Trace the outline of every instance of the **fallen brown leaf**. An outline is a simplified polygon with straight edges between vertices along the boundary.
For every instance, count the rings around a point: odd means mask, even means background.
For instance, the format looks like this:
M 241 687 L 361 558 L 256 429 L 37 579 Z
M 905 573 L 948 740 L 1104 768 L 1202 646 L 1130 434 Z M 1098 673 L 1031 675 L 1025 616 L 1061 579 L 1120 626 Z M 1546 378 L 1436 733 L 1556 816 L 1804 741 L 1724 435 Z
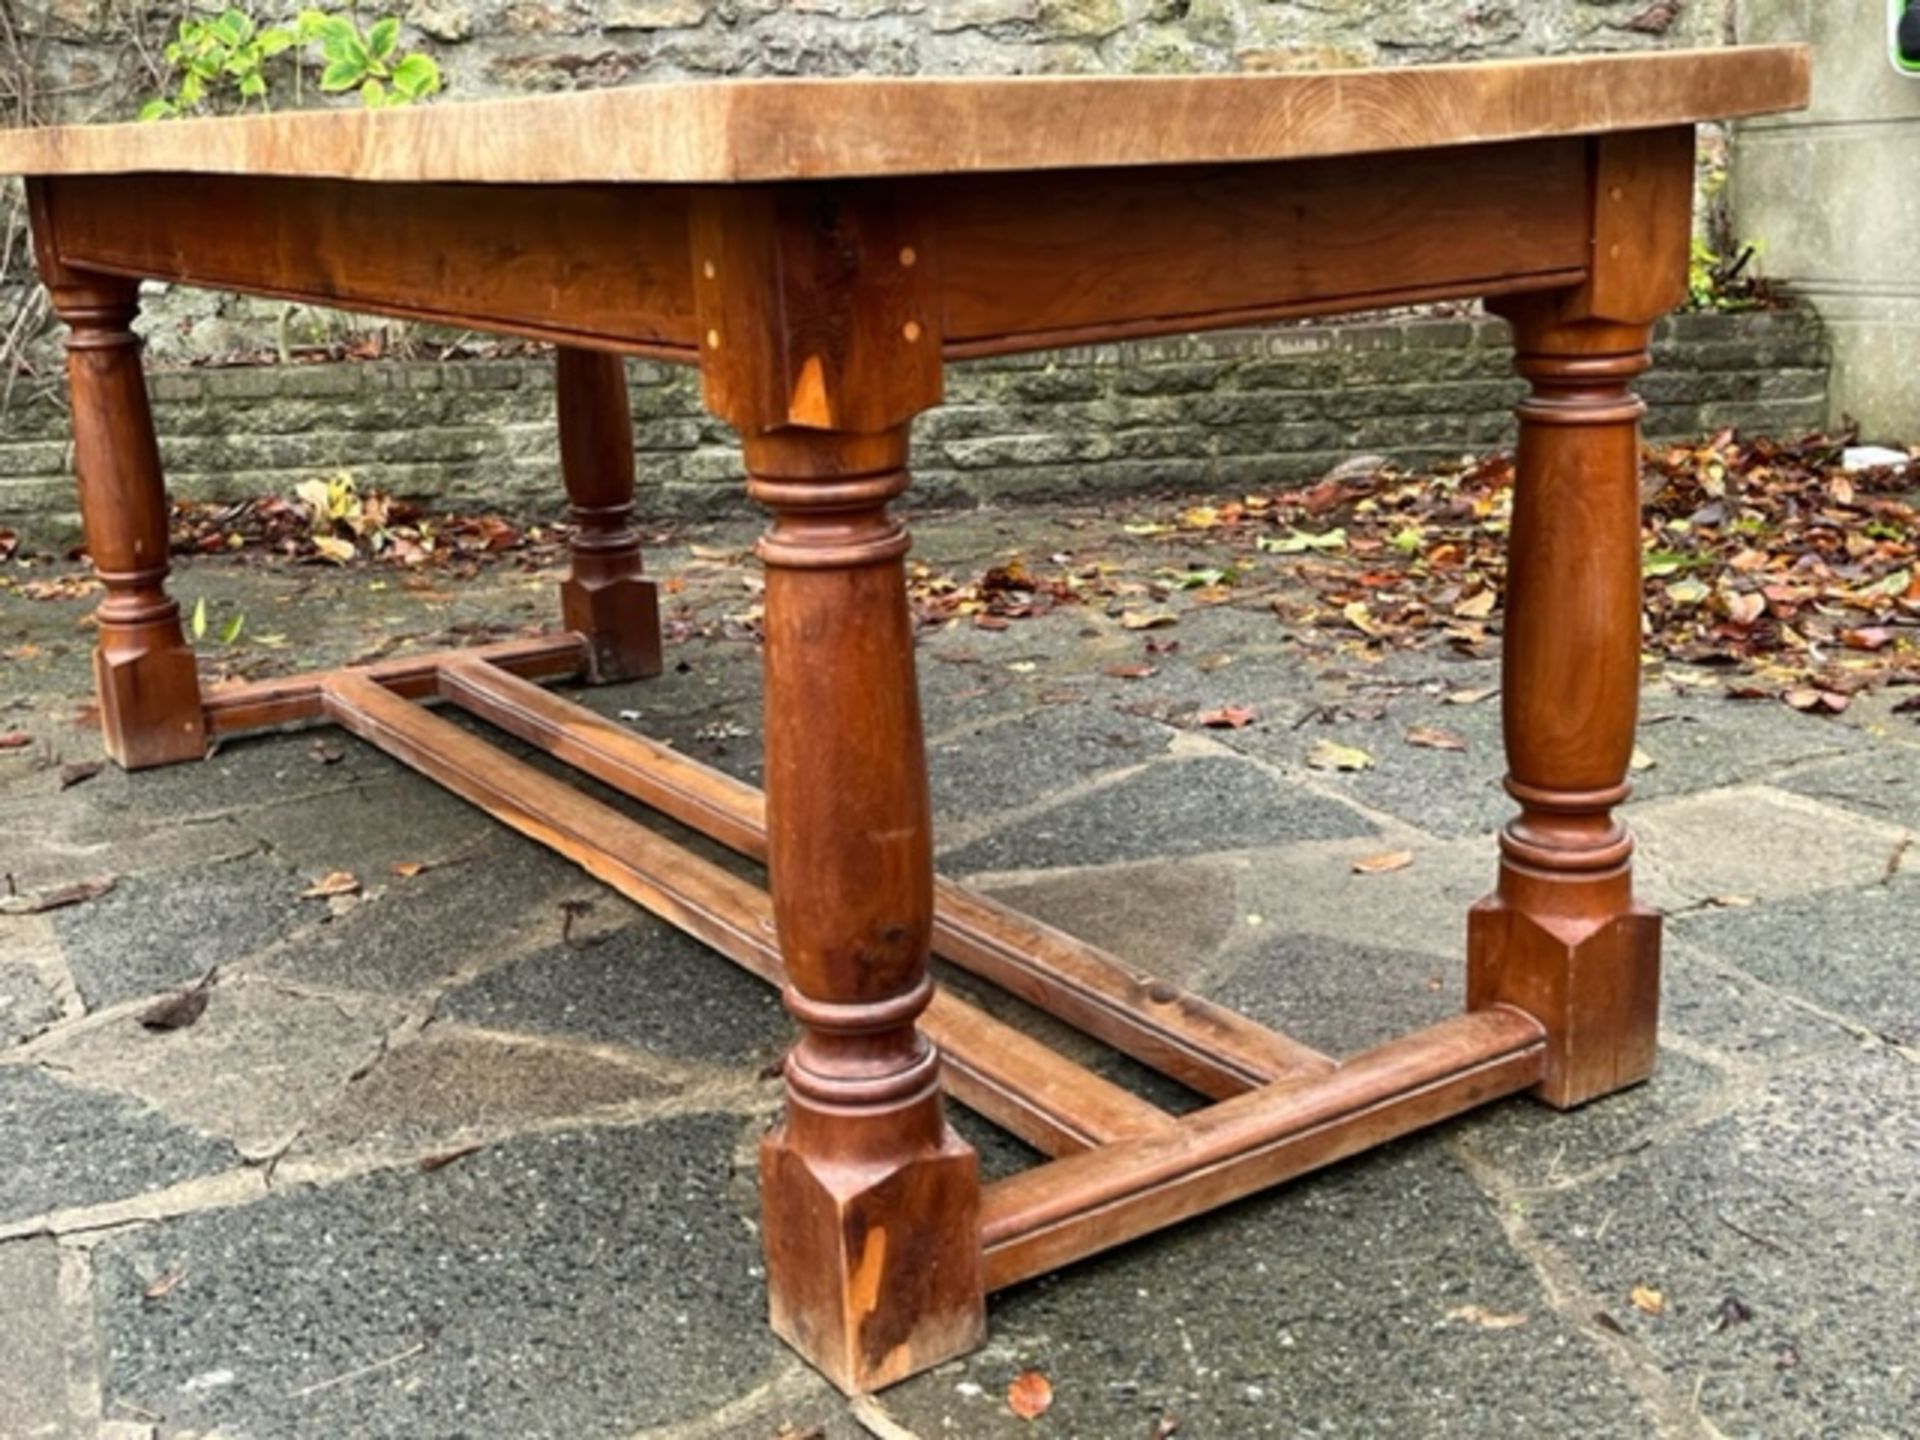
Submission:
M 1020 1373 L 1010 1385 L 1007 1394 L 1007 1405 L 1015 1415 L 1026 1420 L 1033 1420 L 1046 1413 L 1052 1404 L 1053 1396 L 1052 1388 L 1046 1376 L 1032 1369 Z
M 361 889 L 359 880 L 349 871 L 332 871 L 301 893 L 301 898 L 330 898 L 357 893 Z
M 1202 711 L 1195 716 L 1195 724 L 1207 728 L 1241 729 L 1251 724 L 1258 717 L 1255 707 L 1240 705 L 1233 705 Z
M 1469 620 L 1479 620 L 1488 618 L 1496 606 L 1498 597 L 1493 590 L 1483 590 L 1453 606 L 1453 614 L 1457 617 Z
M 485 1147 L 479 1143 L 474 1143 L 423 1158 L 419 1163 L 419 1169 L 423 1172 L 431 1173 L 472 1155 Z
M 1383 853 L 1355 860 L 1351 868 L 1355 873 L 1371 875 L 1389 873 L 1409 868 L 1415 861 L 1414 851 L 1406 850 Z
M 113 877 L 80 882 L 37 894 L 0 896 L 0 915 L 24 915 L 41 913 L 81 903 L 108 893 L 118 883 Z
M 1104 667 L 1103 673 L 1112 678 L 1127 680 L 1136 680 L 1148 678 L 1158 673 L 1155 666 L 1144 664 L 1117 664 Z
M 1465 752 L 1468 748 L 1468 742 L 1456 733 L 1439 727 L 1425 726 L 1414 726 L 1406 733 L 1406 740 L 1411 745 L 1439 750 Z
M 399 878 L 408 879 L 413 878 L 423 873 L 430 867 L 424 862 L 402 861 L 393 863 L 391 867 L 391 873 Z
M 138 1017 L 139 1023 L 148 1030 L 171 1031 L 189 1028 L 199 1020 L 207 1008 L 210 996 L 204 983 L 165 997 L 141 1011 Z
M 142 1299 L 151 1302 L 160 1300 L 177 1288 L 185 1280 L 185 1271 L 177 1269 L 168 1271 L 157 1278 L 142 1290 Z
M 104 767 L 103 762 L 97 761 L 72 763 L 62 766 L 58 774 L 59 788 L 64 790 L 84 782 L 98 775 Z
M 1664 1313 L 1665 1301 L 1662 1291 L 1643 1285 L 1637 1285 L 1629 1293 L 1629 1299 L 1636 1308 L 1649 1316 L 1659 1316 Z
M 1143 630 L 1171 626 L 1177 623 L 1177 616 L 1168 612 L 1150 612 L 1131 611 L 1120 614 L 1120 625 L 1127 630 Z

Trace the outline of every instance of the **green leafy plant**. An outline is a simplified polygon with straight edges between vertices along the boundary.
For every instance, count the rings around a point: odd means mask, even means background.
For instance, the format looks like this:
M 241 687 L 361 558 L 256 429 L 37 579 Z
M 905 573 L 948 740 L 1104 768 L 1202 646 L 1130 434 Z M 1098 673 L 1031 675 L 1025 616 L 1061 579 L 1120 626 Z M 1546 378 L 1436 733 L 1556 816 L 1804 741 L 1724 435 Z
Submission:
M 1767 281 L 1752 272 L 1750 267 L 1761 251 L 1757 242 L 1744 245 L 1732 256 L 1723 255 L 1704 239 L 1695 236 L 1690 253 L 1688 285 L 1688 308 L 1697 311 L 1738 311 L 1767 308 L 1779 304 L 1778 298 Z
M 170 118 L 229 105 L 242 110 L 251 103 L 270 110 L 270 63 L 283 56 L 292 75 L 296 103 L 301 98 L 308 66 L 318 66 L 318 90 L 329 95 L 356 91 L 363 105 L 373 109 L 410 104 L 435 94 L 443 83 L 436 63 L 422 52 L 402 52 L 399 46 L 399 19 L 389 16 L 376 20 L 363 32 L 353 16 L 306 8 L 290 24 L 260 25 L 246 12 L 230 7 L 213 18 L 185 17 L 163 53 L 174 77 L 172 91 L 149 100 L 140 111 L 141 120 Z

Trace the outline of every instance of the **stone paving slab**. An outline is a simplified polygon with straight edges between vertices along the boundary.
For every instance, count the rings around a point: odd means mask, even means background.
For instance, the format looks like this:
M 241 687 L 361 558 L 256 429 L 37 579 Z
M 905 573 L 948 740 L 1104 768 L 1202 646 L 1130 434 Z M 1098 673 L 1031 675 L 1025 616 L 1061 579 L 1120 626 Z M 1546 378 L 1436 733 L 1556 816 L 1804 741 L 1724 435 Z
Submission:
M 71 1084 L 46 1067 L 0 1066 L 0 1135 L 7 1136 L 5 1163 L 0 1165 L 0 1223 L 25 1220 L 55 1209 L 74 1208 L 161 1189 L 183 1180 L 227 1170 L 238 1160 L 230 1145 L 174 1121 L 131 1098 Z
M 1794 897 L 1770 905 L 1681 916 L 1674 925 L 1676 935 L 1722 955 L 1736 956 L 1747 973 L 1789 989 L 1900 1044 L 1920 1050 L 1920 989 L 1914 977 L 1920 966 L 1920 874 L 1901 874 L 1883 883 Z
M 52 1239 L 37 1238 L 0 1245 L 0 1296 L 5 1296 L 8 1313 L 13 1317 L 42 1316 L 44 1322 L 0 1324 L 0 1434 L 12 1440 L 91 1440 L 70 1412 L 65 1337 L 58 1323 L 44 1323 L 63 1314 L 60 1249 Z
M 611 1118 L 680 1088 L 637 1057 L 624 1065 L 613 1057 L 438 1024 L 396 1044 L 345 1083 L 304 1124 L 287 1152 L 290 1173 L 308 1173 L 344 1158 L 357 1165 L 429 1159 L 538 1125 Z
M 626 1130 L 589 1130 L 526 1138 L 426 1172 L 414 1167 L 282 1191 L 253 1205 L 189 1216 L 106 1240 L 94 1252 L 108 1406 L 161 1417 L 168 1431 L 217 1427 L 232 1435 L 528 1436 L 528 1440 L 618 1434 L 695 1417 L 756 1385 L 775 1359 L 763 1326 L 758 1249 L 733 1167 L 742 1120 L 727 1114 L 674 1117 Z M 159 1279 L 181 1279 L 158 1301 L 143 1298 Z
M 1627 1168 L 1590 1186 L 1559 1192 L 1538 1205 L 1536 1223 L 1543 1239 L 1571 1258 L 1615 1322 L 1666 1373 L 1690 1389 L 1700 1412 L 1726 1434 L 1892 1436 L 1907 1434 L 1920 1407 L 1920 1370 L 1912 1346 L 1912 1277 L 1920 1249 L 1914 1194 L 1913 1066 L 1884 1053 L 1854 1065 L 1802 1071 L 1784 1096 L 1769 1097 L 1753 1111 L 1736 1111 L 1671 1144 L 1649 1147 Z M 1872 1127 L 1891 1121 L 1903 1124 L 1871 1157 Z M 1659 1292 L 1658 1314 L 1632 1303 L 1635 1286 Z M 1886 1084 L 1883 1100 L 1863 1102 L 1852 1090 Z
M 555 1035 L 630 1047 L 658 1057 L 715 1067 L 760 1068 L 780 1058 L 792 1035 L 776 991 L 674 929 L 635 912 L 623 925 L 585 945 L 551 944 L 449 992 L 436 1007 L 440 1016 L 493 1029 Z
M 209 988 L 204 1012 L 192 1026 L 175 1030 L 148 1030 L 131 1011 L 121 1011 L 54 1037 L 35 1053 L 39 1063 L 93 1087 L 129 1095 L 199 1132 L 224 1138 L 244 1157 L 265 1158 L 282 1149 L 355 1072 L 373 1063 L 404 1011 L 388 997 L 313 995 L 259 979 L 240 978 Z
M 1371 833 L 1368 820 L 1333 800 L 1284 784 L 1262 768 L 1226 757 L 1202 757 L 1157 765 L 940 855 L 942 869 L 957 874 L 1177 857 L 1302 840 L 1341 838 Z
M 81 992 L 91 1007 L 109 1005 L 194 982 L 211 970 L 246 957 L 298 928 L 317 909 L 314 902 L 299 899 L 304 882 L 273 859 L 255 857 L 129 878 L 95 901 L 55 912 L 54 924 Z

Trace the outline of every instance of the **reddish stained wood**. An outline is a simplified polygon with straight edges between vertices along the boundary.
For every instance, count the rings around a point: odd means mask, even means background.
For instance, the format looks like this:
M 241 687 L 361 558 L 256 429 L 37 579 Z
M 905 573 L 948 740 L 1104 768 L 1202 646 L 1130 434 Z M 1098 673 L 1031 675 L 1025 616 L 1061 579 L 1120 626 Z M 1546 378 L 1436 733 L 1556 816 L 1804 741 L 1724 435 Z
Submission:
M 775 944 L 772 910 L 766 893 L 404 698 L 367 670 L 346 670 L 322 676 L 321 694 L 329 716 L 348 730 L 411 766 L 519 832 L 571 859 L 598 879 L 775 986 L 785 985 L 785 973 Z M 1046 1153 L 1060 1154 L 1167 1127 L 1171 1117 L 954 997 L 939 993 L 921 1020 L 946 1055 L 945 1082 L 955 1096 Z
M 685 190 L 636 187 L 394 185 L 175 173 L 61 177 L 43 182 L 51 241 L 63 261 L 101 271 L 283 298 L 669 359 L 690 360 L 695 345 Z
M 1032 347 L 1068 336 L 1177 332 L 1326 305 L 1344 309 L 1399 295 L 1479 295 L 1490 285 L 1563 284 L 1589 264 L 1585 141 L 1551 140 L 1440 152 L 1411 167 L 1386 156 L 1370 163 L 1322 160 L 1271 165 L 1074 173 L 1051 176 L 1039 197 L 1029 176 L 972 176 L 916 186 L 939 235 L 945 331 L 956 354 Z
M 1514 1003 L 1540 1018 L 1551 1036 L 1540 1096 L 1564 1108 L 1644 1080 L 1656 1058 L 1660 918 L 1633 901 L 1630 835 L 1612 810 L 1625 800 L 1638 699 L 1641 565 L 1638 488 L 1640 403 L 1627 386 L 1647 365 L 1648 326 L 1560 321 L 1563 302 L 1549 296 L 1499 307 L 1515 325 L 1520 370 L 1534 387 L 1522 404 L 1505 612 L 1502 700 L 1510 789 L 1522 811 L 1502 832 L 1498 888 L 1470 914 L 1468 1003 Z
M 586 638 L 590 680 L 601 683 L 659 675 L 662 666 L 660 621 L 656 585 L 643 577 L 640 539 L 632 524 L 635 476 L 632 425 L 623 358 L 615 354 L 562 347 L 555 353 L 557 423 L 562 473 L 575 529 L 570 542 L 570 573 L 560 588 L 564 625 Z
M 1543 1033 L 1538 1021 L 1516 1009 L 1498 1008 L 1458 1016 L 1354 1057 L 1329 1074 L 1308 1081 L 1257 1090 L 1184 1117 L 1171 1132 L 1113 1145 L 1021 1172 L 986 1188 L 982 1229 L 988 1289 L 1001 1289 L 1385 1142 L 1535 1083 L 1543 1066 Z
M 136 769 L 202 758 L 206 742 L 195 659 L 183 635 L 178 606 L 166 592 L 169 563 L 168 502 L 141 364 L 139 340 L 130 328 L 139 308 L 137 283 L 72 268 L 61 261 L 51 245 L 45 191 L 36 184 L 29 192 L 39 268 L 57 314 L 66 326 L 67 377 L 73 416 L 73 460 L 89 558 L 106 591 L 97 609 L 93 671 L 105 750 L 123 768 Z
M 934 951 L 1192 1088 L 1217 1099 L 1286 1078 L 1322 1073 L 1334 1062 L 1310 1048 L 1187 991 L 1141 973 L 1110 954 L 947 880 L 935 879 Z M 482 659 L 454 656 L 441 668 L 439 694 L 513 735 L 755 860 L 765 859 L 764 800 L 755 788 L 502 671 Z
M 485 662 L 515 676 L 553 679 L 583 674 L 586 666 L 585 641 L 576 634 L 555 634 L 449 651 L 385 659 L 354 668 L 351 673 L 364 674 L 402 698 L 434 695 L 440 670 L 455 662 Z M 329 715 L 322 690 L 329 678 L 342 672 L 334 670 L 245 682 L 231 682 L 209 686 L 201 697 L 207 731 L 214 736 L 227 736 L 321 719 Z

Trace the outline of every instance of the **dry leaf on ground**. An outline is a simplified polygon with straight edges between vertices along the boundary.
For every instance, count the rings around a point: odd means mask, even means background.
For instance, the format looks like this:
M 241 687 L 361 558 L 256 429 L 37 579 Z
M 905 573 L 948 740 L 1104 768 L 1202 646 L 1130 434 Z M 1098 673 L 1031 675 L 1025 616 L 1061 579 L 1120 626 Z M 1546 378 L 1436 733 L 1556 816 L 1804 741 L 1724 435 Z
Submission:
M 1052 1387 L 1045 1375 L 1035 1370 L 1025 1370 L 1015 1377 L 1007 1392 L 1007 1404 L 1014 1414 L 1022 1419 L 1031 1420 L 1045 1414 L 1052 1404 L 1053 1396 Z
M 1195 717 L 1195 724 L 1205 728 L 1243 729 L 1257 719 L 1257 711 L 1252 706 L 1226 706 L 1199 712 Z
M 1379 854 L 1356 860 L 1352 863 L 1352 870 L 1356 873 L 1370 875 L 1383 874 L 1406 869 L 1414 863 L 1415 855 L 1410 849 Z
M 1306 755 L 1306 763 L 1310 768 L 1326 771 L 1355 772 L 1370 769 L 1375 765 L 1374 757 L 1365 750 L 1326 739 L 1315 742 Z
M 1468 742 L 1456 733 L 1439 727 L 1427 726 L 1414 726 L 1407 732 L 1406 739 L 1409 744 L 1419 747 L 1448 751 L 1465 752 L 1468 748 Z
M 333 871 L 302 892 L 301 898 L 330 898 L 358 893 L 361 882 L 349 871 Z

